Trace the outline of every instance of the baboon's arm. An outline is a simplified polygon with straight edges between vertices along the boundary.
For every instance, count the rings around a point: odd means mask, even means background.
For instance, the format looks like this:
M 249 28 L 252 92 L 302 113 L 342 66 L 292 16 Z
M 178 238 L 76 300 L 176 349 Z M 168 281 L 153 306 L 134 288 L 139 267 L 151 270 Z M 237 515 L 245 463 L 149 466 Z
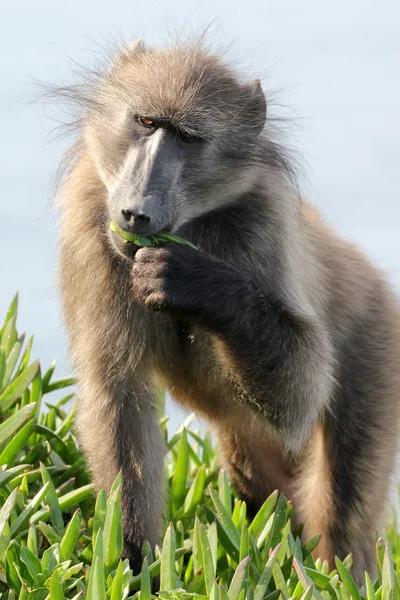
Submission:
M 295 451 L 299 450 L 307 440 L 318 416 L 329 401 L 332 382 L 330 345 L 325 330 L 312 316 L 296 314 L 281 299 L 260 291 L 249 273 L 244 273 L 201 252 L 174 244 L 158 249 L 151 248 L 139 251 L 133 265 L 133 286 L 136 299 L 152 310 L 163 310 L 187 318 L 210 331 L 224 364 L 236 380 L 244 400 L 251 404 L 282 436 L 288 446 Z
M 148 539 L 153 546 L 159 542 L 160 528 L 163 501 L 163 446 L 159 429 L 157 412 L 149 391 L 139 384 L 131 382 L 112 387 L 104 381 L 91 380 L 90 373 L 82 383 L 77 405 L 79 438 L 88 460 L 90 469 L 97 489 L 104 489 L 108 492 L 118 472 L 122 471 L 122 500 L 123 510 L 125 555 L 130 557 L 132 569 L 141 570 L 141 550 L 144 540 Z

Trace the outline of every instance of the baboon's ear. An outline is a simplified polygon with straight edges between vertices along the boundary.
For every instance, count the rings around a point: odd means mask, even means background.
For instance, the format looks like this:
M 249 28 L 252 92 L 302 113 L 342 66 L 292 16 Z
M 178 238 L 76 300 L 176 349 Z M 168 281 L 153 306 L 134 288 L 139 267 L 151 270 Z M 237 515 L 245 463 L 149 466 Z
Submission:
M 249 123 L 253 132 L 257 135 L 263 130 L 266 121 L 267 109 L 266 99 L 259 79 L 257 79 L 247 86 L 247 91 L 248 95 L 245 110 L 249 119 Z
M 146 49 L 143 40 L 140 38 L 126 46 L 120 51 L 119 58 L 123 60 L 128 60 L 133 58 L 141 54 L 145 53 Z

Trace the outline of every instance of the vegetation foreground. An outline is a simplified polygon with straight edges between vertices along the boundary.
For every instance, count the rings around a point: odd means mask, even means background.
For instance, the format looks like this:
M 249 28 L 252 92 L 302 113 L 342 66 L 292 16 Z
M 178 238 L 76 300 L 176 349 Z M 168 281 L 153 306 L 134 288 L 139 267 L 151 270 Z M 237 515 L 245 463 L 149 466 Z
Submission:
M 301 530 L 291 531 L 291 504 L 276 492 L 270 496 L 252 521 L 246 518 L 246 504 L 236 497 L 223 471 L 218 468 L 217 457 L 208 434 L 203 437 L 183 426 L 169 439 L 167 431 L 167 419 L 160 419 L 166 441 L 167 454 L 165 462 L 168 485 L 167 525 L 162 545 L 154 554 L 147 543 L 143 548 L 143 564 L 141 573 L 134 577 L 127 561 L 122 559 L 121 483 L 118 477 L 108 500 L 104 492 L 95 495 L 73 432 L 74 411 L 65 409 L 74 394 L 68 394 L 55 405 L 46 402 L 49 393 L 74 385 L 71 378 L 53 380 L 54 364 L 43 374 L 38 361 L 30 361 L 32 338 L 25 344 L 25 334 L 19 337 L 16 329 L 17 302 L 14 298 L 0 333 L 0 600 L 126 599 L 150 600 L 157 581 L 161 589 L 156 596 L 166 600 L 260 600 L 264 599 L 328 600 L 400 600 L 400 537 L 395 515 L 386 532 L 387 542 L 377 539 L 376 552 L 379 576 L 375 582 L 366 575 L 364 589 L 358 590 L 350 575 L 351 556 L 336 562 L 336 569 L 330 573 L 327 563 L 313 560 L 311 553 L 318 543 L 318 537 L 301 544 L 299 536 Z

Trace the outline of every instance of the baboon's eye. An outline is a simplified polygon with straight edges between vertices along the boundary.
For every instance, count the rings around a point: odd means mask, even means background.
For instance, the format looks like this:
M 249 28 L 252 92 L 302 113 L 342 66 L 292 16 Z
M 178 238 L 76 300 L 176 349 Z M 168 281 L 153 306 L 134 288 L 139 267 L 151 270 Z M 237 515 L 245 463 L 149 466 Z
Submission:
M 145 127 L 149 129 L 156 129 L 158 126 L 157 122 L 153 119 L 148 117 L 142 116 L 138 116 L 138 121 Z

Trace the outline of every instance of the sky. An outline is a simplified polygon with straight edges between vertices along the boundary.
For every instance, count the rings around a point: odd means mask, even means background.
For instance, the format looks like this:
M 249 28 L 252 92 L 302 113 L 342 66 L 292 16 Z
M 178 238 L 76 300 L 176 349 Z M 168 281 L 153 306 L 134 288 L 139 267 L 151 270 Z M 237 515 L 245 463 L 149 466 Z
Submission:
M 43 103 L 33 102 L 39 93 L 36 81 L 53 84 L 73 81 L 71 74 L 76 64 L 94 65 L 101 47 L 118 39 L 133 40 L 140 36 L 149 44 L 166 42 L 168 30 L 197 31 L 210 22 L 216 44 L 229 45 L 228 57 L 253 77 L 261 76 L 265 91 L 278 90 L 282 114 L 291 118 L 288 137 L 307 164 L 303 187 L 310 200 L 318 205 L 328 221 L 344 236 L 360 244 L 375 263 L 385 269 L 396 287 L 400 290 L 400 196 L 398 191 L 400 154 L 400 3 L 396 0 L 339 0 L 330 3 L 319 0 L 259 0 L 211 2 L 172 0 L 166 2 L 127 0 L 70 0 L 66 2 L 38 0 L 16 0 L 3 5 L 0 26 L 0 221 L 1 225 L 0 246 L 0 320 L 17 289 L 20 294 L 19 330 L 35 334 L 34 355 L 40 357 L 43 369 L 55 358 L 59 377 L 70 372 L 56 284 L 57 229 L 52 203 L 54 176 L 65 143 L 51 141 L 55 124 L 51 112 Z M 175 423 L 182 415 L 170 403 L 168 409 Z

